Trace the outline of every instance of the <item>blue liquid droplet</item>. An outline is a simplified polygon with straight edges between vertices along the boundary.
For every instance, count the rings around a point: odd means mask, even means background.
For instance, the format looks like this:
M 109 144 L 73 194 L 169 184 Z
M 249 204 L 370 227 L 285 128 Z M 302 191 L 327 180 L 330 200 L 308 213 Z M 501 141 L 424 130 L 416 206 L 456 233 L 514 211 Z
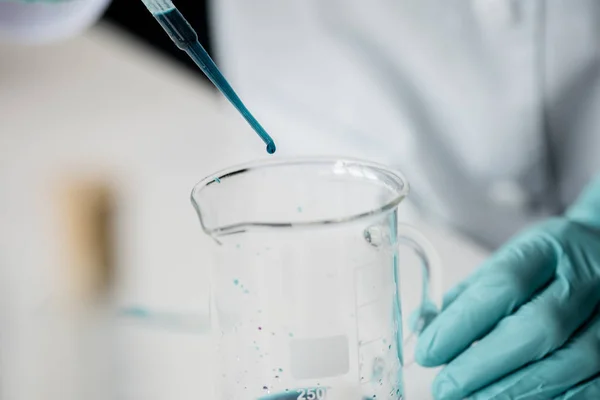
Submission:
M 236 286 L 237 285 L 239 284 L 239 280 L 238 279 L 234 279 L 233 282 Z
M 268 143 L 266 149 L 269 154 L 274 154 L 276 151 L 276 147 L 275 143 L 271 141 L 271 142 Z

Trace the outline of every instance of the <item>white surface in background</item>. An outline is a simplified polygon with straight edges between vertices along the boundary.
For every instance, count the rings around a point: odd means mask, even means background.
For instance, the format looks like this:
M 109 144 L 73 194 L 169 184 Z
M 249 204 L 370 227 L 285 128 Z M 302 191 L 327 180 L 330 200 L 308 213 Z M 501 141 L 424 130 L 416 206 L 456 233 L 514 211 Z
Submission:
M 1 397 L 13 400 L 81 400 L 77 393 L 64 390 L 78 379 L 76 359 L 69 359 L 70 343 L 48 333 L 47 319 L 41 317 L 51 308 L 56 290 L 55 273 L 60 267 L 57 263 L 54 206 L 50 201 L 54 185 L 75 167 L 81 173 L 110 173 L 120 190 L 120 279 L 117 297 L 122 304 L 141 304 L 159 309 L 201 314 L 206 313 L 206 242 L 187 197 L 193 185 L 204 176 L 224 167 L 266 156 L 263 144 L 230 108 L 195 77 L 118 36 L 103 26 L 80 38 L 56 45 L 38 48 L 0 47 L 0 186 L 3 194 L 0 198 L 0 298 L 7 311 L 0 321 L 6 351 L 0 352 Z M 117 388 L 114 397 L 131 400 L 207 399 L 206 391 L 210 389 L 210 347 L 206 338 L 194 333 L 173 332 L 136 325 L 120 326 L 112 344 L 114 365 L 108 386 Z M 437 246 L 446 267 L 446 289 L 467 275 L 486 253 L 454 233 L 419 225 Z M 427 400 L 432 371 L 406 370 L 407 399 Z

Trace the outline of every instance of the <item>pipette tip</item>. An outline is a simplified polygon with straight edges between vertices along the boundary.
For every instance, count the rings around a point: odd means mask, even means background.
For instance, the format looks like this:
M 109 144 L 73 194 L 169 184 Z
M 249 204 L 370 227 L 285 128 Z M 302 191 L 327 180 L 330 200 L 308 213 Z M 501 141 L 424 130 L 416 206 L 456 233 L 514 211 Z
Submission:
M 171 2 L 171 0 L 142 0 L 146 6 L 176 45 L 179 48 L 187 53 L 213 83 L 237 109 L 265 143 L 268 154 L 274 154 L 276 150 L 276 146 L 272 139 L 259 124 L 249 111 L 222 74 L 217 66 L 206 51 L 199 42 L 197 34 L 189 23 Z

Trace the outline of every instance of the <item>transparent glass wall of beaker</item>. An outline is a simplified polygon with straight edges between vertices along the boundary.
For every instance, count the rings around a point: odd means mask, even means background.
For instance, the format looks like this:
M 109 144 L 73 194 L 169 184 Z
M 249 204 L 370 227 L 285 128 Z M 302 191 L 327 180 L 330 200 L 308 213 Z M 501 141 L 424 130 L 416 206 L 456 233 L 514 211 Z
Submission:
M 331 400 L 402 399 L 402 331 L 398 287 L 398 207 L 408 192 L 408 185 L 402 176 L 383 167 L 363 162 L 331 159 L 307 159 L 263 162 L 221 172 L 199 183 L 194 189 L 192 197 L 204 231 L 214 239 L 211 273 L 212 327 L 216 342 L 215 379 L 218 400 L 296 399 L 301 400 Z

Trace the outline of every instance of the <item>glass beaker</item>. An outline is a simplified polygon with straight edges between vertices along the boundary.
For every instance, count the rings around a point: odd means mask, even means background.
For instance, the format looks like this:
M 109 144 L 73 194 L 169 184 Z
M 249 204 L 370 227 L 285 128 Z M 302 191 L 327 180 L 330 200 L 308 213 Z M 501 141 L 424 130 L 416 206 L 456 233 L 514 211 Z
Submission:
M 423 304 L 440 304 L 440 278 L 439 263 L 430 243 L 416 231 L 398 222 L 398 207 L 409 192 L 408 182 L 399 173 L 377 164 L 355 160 L 319 159 L 278 159 L 250 164 L 222 171 L 198 183 L 192 191 L 192 202 L 198 213 L 203 230 L 214 240 L 214 262 L 211 268 L 211 322 L 216 341 L 215 380 L 218 400 L 356 400 L 403 399 L 403 335 L 399 291 L 399 244 L 404 243 L 414 250 L 423 262 Z

